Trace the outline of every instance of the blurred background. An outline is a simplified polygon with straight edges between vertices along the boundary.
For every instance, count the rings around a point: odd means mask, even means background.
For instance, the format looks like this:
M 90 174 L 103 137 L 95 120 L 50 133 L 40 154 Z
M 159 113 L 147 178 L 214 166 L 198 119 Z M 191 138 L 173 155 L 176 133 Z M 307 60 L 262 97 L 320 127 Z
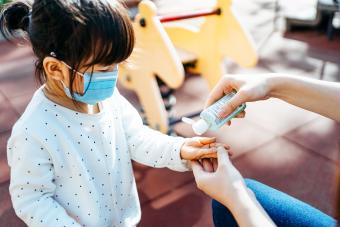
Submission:
M 335 178 L 339 155 L 340 124 L 316 114 L 301 109 L 275 99 L 271 99 L 263 102 L 249 103 L 246 118 L 233 120 L 232 125 L 224 127 L 215 133 L 208 133 L 209 136 L 216 136 L 220 142 L 228 143 L 234 152 L 233 162 L 245 178 L 253 178 L 289 194 L 314 206 L 330 215 L 334 215 L 336 182 Z M 340 23 L 339 4 L 332 0 L 284 0 L 234 0 L 230 6 L 237 19 L 251 38 L 256 56 L 256 63 L 243 67 L 231 57 L 223 57 L 222 66 L 225 73 L 250 74 L 280 72 L 328 81 L 340 81 Z M 134 167 L 142 209 L 142 218 L 139 226 L 194 226 L 198 227 L 212 226 L 210 199 L 197 189 L 191 172 L 179 173 L 164 169 L 154 169 L 135 163 Z M 34 79 L 34 57 L 30 47 L 26 45 L 17 47 L 0 37 L 0 226 L 17 227 L 25 226 L 16 216 L 12 208 L 8 190 L 9 182 L 9 171 L 6 158 L 6 143 L 11 133 L 11 127 L 24 111 L 33 93 L 39 86 Z M 184 81 L 175 89 L 167 87 L 166 83 L 158 78 L 159 91 L 164 103 L 167 119 L 166 133 L 188 137 L 195 136 L 190 127 L 177 121 L 179 117 L 201 111 L 210 89 L 207 79 L 196 72 L 195 68 L 200 60 L 197 55 L 175 46 L 178 57 L 183 63 L 186 74 Z M 218 3 L 208 0 L 156 0 L 157 15 L 179 15 L 213 7 Z M 120 92 L 127 97 L 140 112 L 146 123 L 150 123 L 151 118 L 140 101 L 141 94 L 121 83 Z M 140 1 L 127 1 L 132 19 L 139 11 L 137 6 Z M 199 27 L 206 18 L 195 18 L 179 22 Z M 242 58 L 248 58 L 247 53 L 241 53 Z M 227 34 L 233 34 L 234 30 L 230 28 Z M 230 1 L 220 1 L 226 4 Z

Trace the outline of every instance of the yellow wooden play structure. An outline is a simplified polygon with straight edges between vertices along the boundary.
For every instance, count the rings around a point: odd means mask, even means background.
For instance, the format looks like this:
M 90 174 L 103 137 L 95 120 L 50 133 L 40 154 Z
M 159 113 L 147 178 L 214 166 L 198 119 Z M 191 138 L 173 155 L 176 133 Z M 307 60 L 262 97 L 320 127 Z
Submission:
M 143 0 L 138 6 L 138 13 L 134 19 L 133 24 L 136 36 L 136 44 L 132 54 L 126 62 L 120 65 L 119 70 L 119 79 L 122 85 L 135 91 L 140 101 L 147 119 L 147 123 L 152 127 L 165 133 L 169 132 L 169 123 L 168 114 L 165 108 L 157 81 L 157 77 L 165 84 L 169 87 L 175 89 L 181 86 L 184 81 L 184 70 L 182 62 L 195 61 L 194 67 L 190 70 L 203 76 L 207 81 L 211 89 L 224 73 L 222 63 L 225 56 L 233 60 L 240 65 L 246 67 L 254 66 L 257 62 L 257 55 L 252 40 L 245 30 L 239 22 L 236 15 L 231 8 L 232 0 L 217 0 L 214 7 L 210 9 L 178 15 L 162 16 L 157 15 L 157 11 L 155 6 L 150 0 Z M 195 18 L 197 17 L 203 17 L 204 21 L 199 27 L 195 27 L 182 23 L 183 19 Z M 180 54 L 175 50 L 180 50 Z
M 119 80 L 126 87 L 135 91 L 144 110 L 148 123 L 151 127 L 166 133 L 168 130 L 168 118 L 156 79 L 156 75 L 168 86 L 172 88 L 178 88 L 184 82 L 184 69 L 172 43 L 158 18 L 157 18 L 155 5 L 149 1 L 142 1 L 139 5 L 139 12 L 135 18 L 133 24 L 136 37 L 136 44 L 132 54 L 127 60 L 127 62 L 119 66 Z
M 203 76 L 208 82 L 210 87 L 213 87 L 224 73 L 222 64 L 222 60 L 226 57 L 233 60 L 241 66 L 246 67 L 251 67 L 256 65 L 257 61 L 257 54 L 251 38 L 242 26 L 236 16 L 231 7 L 232 0 L 218 0 L 216 3 L 215 8 L 220 14 L 213 16 L 206 16 L 204 21 L 199 29 L 190 25 L 178 22 L 175 24 L 169 24 L 165 23 L 164 26 L 167 32 L 175 46 L 194 54 L 197 59 L 197 64 L 193 71 Z

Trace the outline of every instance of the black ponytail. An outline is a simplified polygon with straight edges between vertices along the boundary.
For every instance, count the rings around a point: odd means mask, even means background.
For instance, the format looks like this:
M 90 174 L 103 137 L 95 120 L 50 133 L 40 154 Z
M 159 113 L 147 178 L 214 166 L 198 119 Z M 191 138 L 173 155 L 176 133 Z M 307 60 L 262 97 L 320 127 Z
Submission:
M 10 40 L 19 32 L 21 32 L 21 34 L 27 34 L 29 27 L 30 14 L 32 6 L 29 2 L 20 1 L 16 1 L 5 5 L 0 15 L 0 31 L 4 37 L 5 39 Z

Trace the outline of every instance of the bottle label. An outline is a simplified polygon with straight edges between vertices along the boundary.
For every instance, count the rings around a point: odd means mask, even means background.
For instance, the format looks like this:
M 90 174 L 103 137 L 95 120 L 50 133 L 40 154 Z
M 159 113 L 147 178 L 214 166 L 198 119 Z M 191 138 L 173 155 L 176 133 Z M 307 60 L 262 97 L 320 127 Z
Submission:
M 217 117 L 219 113 L 225 104 L 237 93 L 234 92 L 232 92 L 225 95 L 225 96 L 220 99 L 209 108 L 209 110 L 215 117 L 215 124 L 218 124 L 221 120 L 221 119 Z
M 210 122 L 210 129 L 212 130 L 216 130 L 222 126 L 236 116 L 246 108 L 246 105 L 244 104 L 241 105 L 237 108 L 230 114 L 224 118 L 222 119 L 218 117 L 219 114 L 224 105 L 237 93 L 234 91 L 227 94 L 220 99 L 211 106 L 202 112 L 202 116 L 201 117 L 205 119 L 208 122 Z

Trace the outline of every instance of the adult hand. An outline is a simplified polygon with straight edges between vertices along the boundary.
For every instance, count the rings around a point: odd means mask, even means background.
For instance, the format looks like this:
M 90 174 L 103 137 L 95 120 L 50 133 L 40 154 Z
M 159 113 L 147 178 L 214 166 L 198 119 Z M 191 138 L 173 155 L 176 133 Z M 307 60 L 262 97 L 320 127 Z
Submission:
M 268 79 L 272 77 L 269 73 L 268 75 L 225 75 L 212 90 L 208 98 L 206 103 L 206 107 L 211 105 L 222 97 L 226 94 L 231 92 L 232 90 L 236 90 L 237 94 L 222 108 L 219 114 L 219 117 L 223 118 L 231 113 L 240 105 L 243 103 L 261 100 L 268 99 L 270 90 L 269 86 Z M 237 117 L 242 117 L 245 115 L 241 114 Z
M 192 161 L 191 163 L 195 178 L 198 188 L 202 190 L 211 197 L 218 201 L 230 210 L 240 227 L 247 227 L 252 226 L 257 227 L 266 226 L 271 227 L 276 225 L 270 218 L 266 212 L 258 202 L 255 196 L 247 187 L 239 171 L 234 167 L 230 161 L 226 151 L 223 147 L 218 147 L 218 160 L 213 161 L 205 159 L 201 163 L 198 161 Z
M 221 146 L 217 148 L 217 152 L 218 160 L 214 159 L 209 161 L 205 159 L 200 162 L 198 161 L 192 161 L 191 163 L 197 186 L 201 190 L 211 197 L 224 204 L 228 207 L 238 203 L 233 200 L 239 197 L 239 192 L 244 192 L 247 188 L 244 182 L 243 178 L 237 169 L 233 166 L 234 165 L 230 162 L 227 151 Z

